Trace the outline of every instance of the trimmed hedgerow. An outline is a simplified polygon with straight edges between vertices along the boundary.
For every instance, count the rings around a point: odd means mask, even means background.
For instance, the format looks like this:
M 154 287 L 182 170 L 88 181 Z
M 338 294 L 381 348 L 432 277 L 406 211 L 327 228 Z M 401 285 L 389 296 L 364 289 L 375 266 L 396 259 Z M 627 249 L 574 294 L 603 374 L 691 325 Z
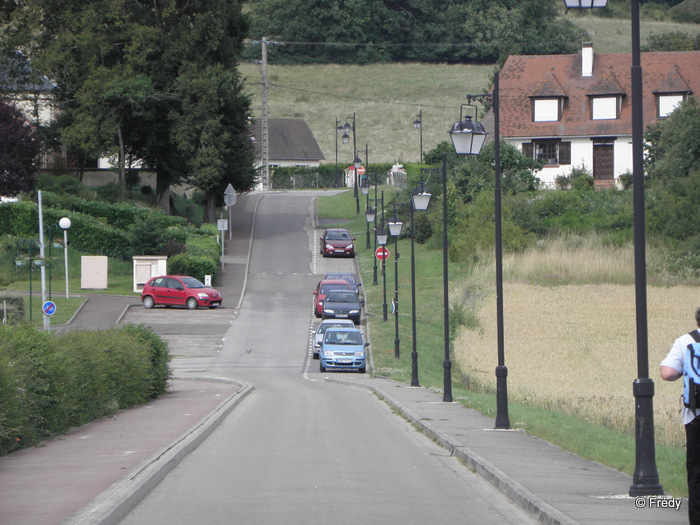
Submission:
M 49 437 L 63 433 L 70 428 L 145 402 L 165 393 L 170 375 L 167 343 L 148 328 L 130 325 L 106 330 L 76 332 L 54 335 L 39 331 L 28 325 L 0 327 L 0 455 L 21 448 L 31 446 Z

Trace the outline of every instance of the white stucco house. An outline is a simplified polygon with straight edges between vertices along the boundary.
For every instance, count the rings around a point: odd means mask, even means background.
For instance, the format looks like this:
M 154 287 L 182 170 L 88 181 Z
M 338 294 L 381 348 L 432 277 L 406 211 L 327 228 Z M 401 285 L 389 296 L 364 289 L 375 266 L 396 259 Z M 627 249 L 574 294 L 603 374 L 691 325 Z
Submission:
M 621 175 L 632 172 L 631 53 L 595 54 L 592 44 L 584 43 L 581 54 L 509 56 L 499 76 L 500 135 L 527 155 L 543 162 L 546 166 L 536 174 L 544 184 L 551 187 L 558 176 L 569 174 L 574 167 L 585 168 L 593 174 L 597 188 L 614 186 Z M 692 95 L 700 93 L 700 51 L 688 52 L 661 52 L 641 53 L 644 129 L 667 117 L 679 103 Z

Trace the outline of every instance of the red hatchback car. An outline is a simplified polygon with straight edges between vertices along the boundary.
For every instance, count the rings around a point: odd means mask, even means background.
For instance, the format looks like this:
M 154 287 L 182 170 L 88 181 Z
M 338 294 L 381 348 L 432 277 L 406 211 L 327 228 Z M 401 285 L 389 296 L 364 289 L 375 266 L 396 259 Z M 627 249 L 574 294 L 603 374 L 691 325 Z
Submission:
M 186 306 L 190 309 L 196 309 L 200 306 L 204 307 L 215 308 L 222 304 L 222 297 L 217 290 L 207 287 L 197 279 L 188 276 L 174 275 L 153 277 L 144 286 L 140 297 L 145 308 L 150 309 L 157 305 L 174 306 Z
M 325 257 L 332 256 L 342 256 L 355 257 L 354 242 L 355 240 L 348 229 L 342 228 L 330 228 L 325 230 L 320 239 L 321 245 L 320 253 Z
M 353 290 L 347 281 L 339 279 L 331 280 L 324 280 L 326 279 L 320 281 L 313 293 L 314 297 L 314 313 L 317 318 L 322 317 L 323 309 L 323 301 L 330 290 Z

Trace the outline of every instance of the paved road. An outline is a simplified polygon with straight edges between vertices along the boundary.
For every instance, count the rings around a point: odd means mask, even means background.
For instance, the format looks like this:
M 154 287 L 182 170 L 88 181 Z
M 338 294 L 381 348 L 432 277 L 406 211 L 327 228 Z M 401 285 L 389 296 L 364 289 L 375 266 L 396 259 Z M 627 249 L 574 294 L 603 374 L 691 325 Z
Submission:
M 327 271 L 352 271 L 354 260 L 322 258 L 311 219 L 312 199 L 310 194 L 266 194 L 258 205 L 244 300 L 239 310 L 196 311 L 193 318 L 188 311 L 130 311 L 124 321 L 136 315 L 170 338 L 200 319 L 207 343 L 186 347 L 178 344 L 173 368 L 179 376 L 231 377 L 254 385 L 255 391 L 124 520 L 123 524 L 221 523 L 390 523 L 461 522 L 468 516 L 473 523 L 526 523 L 531 521 L 522 510 L 478 476 L 463 468 L 457 459 L 414 430 L 366 390 L 350 388 L 325 381 L 310 353 L 310 333 L 316 321 L 312 313 L 312 289 Z

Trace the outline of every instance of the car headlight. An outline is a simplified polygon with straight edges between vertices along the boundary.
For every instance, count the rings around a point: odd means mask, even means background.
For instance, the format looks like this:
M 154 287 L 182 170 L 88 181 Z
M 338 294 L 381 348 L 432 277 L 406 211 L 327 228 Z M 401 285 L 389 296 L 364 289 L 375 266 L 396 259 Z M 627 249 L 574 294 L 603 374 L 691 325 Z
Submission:
M 364 357 L 364 350 L 359 350 L 355 352 L 355 357 Z
M 207 293 L 199 292 L 198 295 L 199 298 L 202 299 L 208 299 L 209 297 Z
M 324 308 L 323 311 L 324 313 L 328 313 L 333 314 L 335 313 L 334 310 L 330 309 L 328 309 Z
M 353 249 L 353 244 L 349 244 L 347 247 L 347 249 Z
M 325 249 L 328 250 L 333 250 L 333 246 L 329 244 L 326 244 Z
M 357 314 L 361 311 L 357 310 L 350 310 L 349 313 L 350 315 Z

